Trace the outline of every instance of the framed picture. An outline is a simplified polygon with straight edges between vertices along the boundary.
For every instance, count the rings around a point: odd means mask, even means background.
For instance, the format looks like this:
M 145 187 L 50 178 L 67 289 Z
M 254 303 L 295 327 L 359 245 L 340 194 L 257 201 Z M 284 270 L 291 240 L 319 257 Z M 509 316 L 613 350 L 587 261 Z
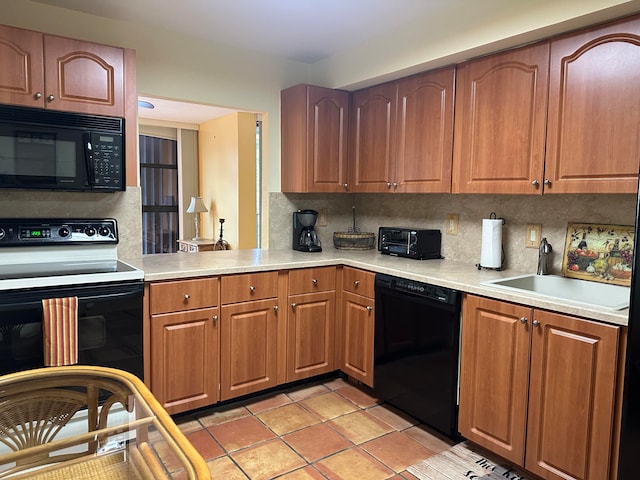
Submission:
M 634 226 L 575 223 L 568 223 L 562 268 L 563 275 L 567 277 L 620 285 L 630 286 L 633 262 L 633 251 L 635 231 Z

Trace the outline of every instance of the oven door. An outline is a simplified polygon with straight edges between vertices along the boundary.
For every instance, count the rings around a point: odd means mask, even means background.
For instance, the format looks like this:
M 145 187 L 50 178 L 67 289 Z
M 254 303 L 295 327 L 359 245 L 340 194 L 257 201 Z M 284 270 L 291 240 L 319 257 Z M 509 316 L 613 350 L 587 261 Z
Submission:
M 79 364 L 112 367 L 130 372 L 143 379 L 143 344 L 142 340 L 143 320 L 143 282 L 126 282 L 51 288 L 0 291 L 0 375 L 44 366 L 43 353 L 42 319 L 43 315 L 42 299 L 74 296 L 78 296 L 78 354 Z

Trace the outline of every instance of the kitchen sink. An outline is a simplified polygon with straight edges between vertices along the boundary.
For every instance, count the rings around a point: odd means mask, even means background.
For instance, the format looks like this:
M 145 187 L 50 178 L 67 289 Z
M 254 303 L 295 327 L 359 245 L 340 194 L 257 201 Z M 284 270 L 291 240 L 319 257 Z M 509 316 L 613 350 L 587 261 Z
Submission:
M 484 285 L 520 293 L 532 293 L 537 295 L 564 301 L 614 310 L 629 308 L 630 288 L 628 287 L 574 279 L 553 275 L 542 275 L 530 274 L 526 275 L 481 282 Z

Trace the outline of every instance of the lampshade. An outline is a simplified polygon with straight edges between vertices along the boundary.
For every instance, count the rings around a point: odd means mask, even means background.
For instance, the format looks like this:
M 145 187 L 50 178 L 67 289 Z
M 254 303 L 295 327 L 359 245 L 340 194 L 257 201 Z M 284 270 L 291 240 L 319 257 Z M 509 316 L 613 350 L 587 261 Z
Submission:
M 186 211 L 188 213 L 194 213 L 207 212 L 208 210 L 205 205 L 203 201 L 202 197 L 191 197 L 191 200 L 189 205 Z

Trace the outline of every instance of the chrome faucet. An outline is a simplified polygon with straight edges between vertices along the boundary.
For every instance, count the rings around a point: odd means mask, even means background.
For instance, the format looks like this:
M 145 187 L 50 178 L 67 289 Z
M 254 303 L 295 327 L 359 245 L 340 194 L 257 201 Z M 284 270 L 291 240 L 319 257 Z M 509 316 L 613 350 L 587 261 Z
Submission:
M 552 247 L 545 237 L 541 240 L 539 248 L 539 253 L 537 273 L 539 275 L 545 275 L 549 274 L 549 258 L 552 251 Z

